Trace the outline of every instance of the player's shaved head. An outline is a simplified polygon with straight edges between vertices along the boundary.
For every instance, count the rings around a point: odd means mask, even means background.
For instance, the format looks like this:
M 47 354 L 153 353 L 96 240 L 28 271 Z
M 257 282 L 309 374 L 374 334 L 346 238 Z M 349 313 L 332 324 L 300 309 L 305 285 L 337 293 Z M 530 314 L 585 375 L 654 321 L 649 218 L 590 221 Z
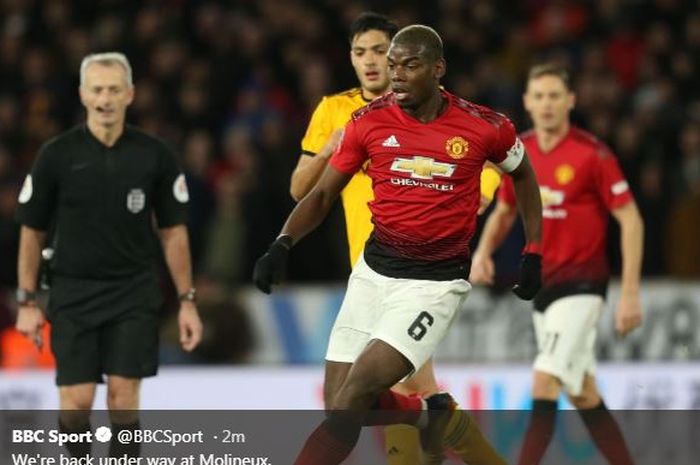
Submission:
M 433 29 L 424 25 L 411 25 L 401 29 L 393 38 L 392 44 L 396 46 L 411 46 L 420 48 L 420 54 L 430 61 L 433 62 L 443 58 L 443 43 L 438 33 Z

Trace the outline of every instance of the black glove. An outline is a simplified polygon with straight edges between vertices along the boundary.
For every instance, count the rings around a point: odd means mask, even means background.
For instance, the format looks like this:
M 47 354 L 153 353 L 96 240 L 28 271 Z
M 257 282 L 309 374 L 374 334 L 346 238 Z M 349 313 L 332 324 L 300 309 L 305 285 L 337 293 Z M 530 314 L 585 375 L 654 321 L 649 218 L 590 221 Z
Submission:
M 533 253 L 525 253 L 522 258 L 520 268 L 520 273 L 519 282 L 513 288 L 513 292 L 519 297 L 524 300 L 532 300 L 536 295 L 540 289 L 541 285 L 541 255 Z
M 271 244 L 268 250 L 262 257 L 258 259 L 255 265 L 253 275 L 253 280 L 256 287 L 266 294 L 271 294 L 271 284 L 279 284 L 285 272 L 289 251 L 293 244 L 293 239 L 289 236 L 281 236 Z

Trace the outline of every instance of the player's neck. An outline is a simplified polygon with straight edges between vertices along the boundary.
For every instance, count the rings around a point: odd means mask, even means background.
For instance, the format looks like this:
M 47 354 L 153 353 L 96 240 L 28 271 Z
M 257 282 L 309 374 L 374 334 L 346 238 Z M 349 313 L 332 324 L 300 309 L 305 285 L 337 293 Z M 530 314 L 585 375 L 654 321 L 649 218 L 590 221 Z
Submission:
M 124 129 L 124 123 L 116 124 L 108 126 L 101 125 L 88 119 L 87 124 L 88 129 L 93 135 L 97 139 L 103 144 L 108 147 L 112 147 L 123 133 Z
M 448 104 L 448 100 L 442 94 L 438 89 L 435 94 L 432 96 L 424 103 L 418 107 L 414 108 L 404 108 L 405 112 L 422 123 L 427 123 L 439 117 L 446 109 Z
M 543 152 L 548 152 L 556 146 L 565 138 L 569 131 L 570 127 L 570 123 L 567 121 L 557 128 L 549 129 L 536 129 L 535 131 L 537 138 L 538 145 Z

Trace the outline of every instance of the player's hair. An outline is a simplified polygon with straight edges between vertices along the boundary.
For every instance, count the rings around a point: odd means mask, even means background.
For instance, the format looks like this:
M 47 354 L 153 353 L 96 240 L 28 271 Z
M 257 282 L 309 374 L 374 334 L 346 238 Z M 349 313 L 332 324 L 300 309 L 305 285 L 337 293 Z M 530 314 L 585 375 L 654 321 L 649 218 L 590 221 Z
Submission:
M 120 65 L 125 71 L 127 84 L 129 88 L 133 87 L 132 68 L 127 58 L 123 53 L 115 52 L 107 52 L 103 53 L 97 53 L 88 55 L 83 58 L 80 68 L 80 86 L 83 87 L 85 80 L 86 71 L 89 66 L 94 63 L 98 63 L 107 66 Z
M 528 81 L 544 76 L 554 76 L 560 79 L 564 84 L 568 91 L 572 91 L 572 85 L 569 73 L 563 65 L 553 62 L 547 62 L 535 65 L 530 68 L 528 75 Z
M 376 30 L 384 32 L 388 37 L 390 41 L 398 31 L 398 26 L 385 16 L 374 12 L 364 12 L 350 25 L 349 34 L 349 42 L 352 43 L 353 39 L 359 34 L 372 30 Z
M 410 25 L 400 30 L 392 40 L 392 43 L 396 45 L 415 45 L 422 46 L 422 54 L 428 59 L 433 62 L 443 58 L 443 42 L 439 35 L 433 28 L 423 25 Z

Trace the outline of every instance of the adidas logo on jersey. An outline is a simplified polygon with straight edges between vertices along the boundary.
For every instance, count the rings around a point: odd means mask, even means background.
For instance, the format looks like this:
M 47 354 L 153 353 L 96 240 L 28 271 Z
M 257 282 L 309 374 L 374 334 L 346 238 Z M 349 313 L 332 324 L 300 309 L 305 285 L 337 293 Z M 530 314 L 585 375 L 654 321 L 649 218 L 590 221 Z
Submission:
M 390 135 L 382 144 L 382 146 L 387 147 L 400 147 L 400 145 L 398 141 L 394 135 Z

